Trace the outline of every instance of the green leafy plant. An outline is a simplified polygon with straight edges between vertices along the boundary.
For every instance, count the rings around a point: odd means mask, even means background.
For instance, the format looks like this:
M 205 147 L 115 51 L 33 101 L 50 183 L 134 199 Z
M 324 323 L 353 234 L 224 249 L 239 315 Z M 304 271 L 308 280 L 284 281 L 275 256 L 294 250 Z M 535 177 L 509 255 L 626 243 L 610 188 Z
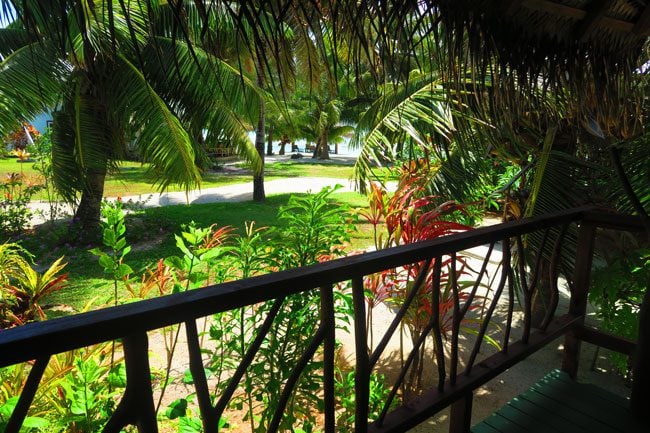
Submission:
M 183 227 L 181 235 L 175 235 L 176 246 L 183 255 L 169 257 L 164 262 L 177 272 L 179 284 L 175 290 L 186 290 L 199 287 L 210 283 L 209 265 L 229 250 L 225 245 L 232 230 L 230 227 L 218 227 L 214 224 L 206 228 L 198 227 L 193 221 Z
M 599 326 L 606 331 L 633 340 L 638 339 L 639 317 L 640 306 L 650 277 L 650 249 L 640 249 L 629 253 L 615 256 L 606 266 L 596 269 L 592 273 L 592 280 L 589 295 L 589 301 L 598 308 L 596 314 L 600 322 Z M 625 356 L 611 351 L 609 357 L 615 368 L 622 374 L 627 374 L 629 370 L 629 359 Z
M 287 205 L 279 210 L 279 217 L 286 225 L 277 229 L 256 228 L 253 223 L 247 223 L 244 235 L 235 238 L 217 263 L 230 278 L 246 278 L 272 271 L 311 264 L 344 254 L 342 244 L 347 240 L 352 227 L 349 210 L 332 202 L 330 196 L 334 189 L 328 188 L 318 193 L 304 197 L 292 197 Z M 310 340 L 304 336 L 314 334 L 319 323 L 318 293 L 314 291 L 291 296 L 286 299 L 275 319 L 270 332 L 241 382 L 242 392 L 236 394 L 230 403 L 231 407 L 245 411 L 244 420 L 253 432 L 266 432 L 275 411 L 280 394 L 298 359 L 304 352 Z M 228 373 L 236 366 L 247 350 L 247 343 L 270 311 L 273 301 L 219 314 L 214 319 L 209 329 L 210 347 L 214 346 L 208 367 L 216 381 L 217 396 L 227 384 Z M 307 365 L 288 404 L 279 429 L 297 431 L 315 431 L 317 410 L 321 403 L 318 393 L 322 385 L 322 361 L 315 359 Z M 337 323 L 347 323 L 351 315 L 350 295 L 342 292 L 345 288 L 339 288 L 335 293 Z
M 122 363 L 112 366 L 105 355 L 107 344 L 89 346 L 83 350 L 61 353 L 51 357 L 45 370 L 37 393 L 21 431 L 31 431 L 95 433 L 112 409 L 114 394 L 106 393 L 107 384 L 111 384 L 114 389 L 125 385 L 125 369 Z M 17 400 L 24 387 L 33 363 L 27 362 L 6 367 L 0 368 L 0 424 L 0 433 L 14 408 Z M 91 422 L 93 415 L 96 419 Z M 106 409 L 99 410 L 100 406 Z
M 287 206 L 280 208 L 278 215 L 286 224 L 281 230 L 271 250 L 279 270 L 299 266 L 305 266 L 346 254 L 342 245 L 349 240 L 349 234 L 353 227 L 349 209 L 331 202 L 330 196 L 337 188 L 327 188 L 306 197 L 292 197 Z M 256 431 L 265 431 L 275 409 L 275 404 L 280 394 L 282 387 L 300 356 L 304 353 L 310 340 L 303 336 L 315 334 L 319 321 L 318 292 L 310 291 L 290 296 L 278 315 L 268 339 L 260 351 L 260 361 L 252 366 L 253 382 L 256 386 L 254 400 L 264 402 L 264 410 L 259 416 L 260 420 Z M 317 394 L 322 385 L 322 376 L 319 372 L 322 367 L 322 361 L 314 360 L 305 368 L 289 403 L 281 424 L 281 428 L 292 429 L 297 425 L 305 431 L 311 431 L 316 424 L 314 408 L 318 408 L 321 402 Z M 350 303 L 337 302 L 335 306 L 337 317 L 343 322 L 351 316 Z M 257 310 L 264 314 L 271 306 L 267 304 Z
M 124 258 L 131 250 L 131 246 L 128 244 L 125 236 L 126 230 L 121 200 L 111 202 L 103 201 L 102 208 L 102 215 L 104 219 L 101 223 L 102 229 L 102 242 L 109 252 L 107 253 L 98 248 L 93 248 L 89 252 L 98 257 L 99 263 L 104 270 L 104 273 L 111 276 L 113 280 L 114 296 L 114 304 L 118 305 L 118 285 L 120 281 L 126 281 L 133 271 L 129 265 L 124 262 Z
M 198 227 L 193 221 L 184 227 L 181 235 L 175 235 L 177 248 L 182 252 L 182 256 L 174 256 L 167 258 L 164 262 L 173 273 L 172 292 L 178 292 L 205 286 L 214 281 L 211 274 L 209 265 L 229 249 L 225 245 L 232 229 L 228 227 L 218 227 L 215 223 L 207 228 Z M 163 329 L 167 362 L 161 391 L 156 408 L 160 408 L 167 387 L 169 383 L 171 371 L 171 365 L 178 341 L 180 331 L 180 327 L 171 327 Z
M 52 293 L 62 289 L 66 286 L 67 278 L 67 274 L 60 274 L 67 264 L 63 262 L 64 257 L 60 257 L 42 274 L 29 267 L 24 268 L 22 274 L 16 277 L 16 284 L 8 290 L 16 300 L 16 310 L 19 312 L 22 322 L 30 321 L 35 319 L 44 320 L 46 316 L 41 305 L 42 300 Z
M 4 432 L 7 424 L 18 402 L 19 397 L 16 396 L 9 399 L 0 405 L 0 432 Z M 40 417 L 28 416 L 24 419 L 22 431 L 40 431 L 49 426 L 49 422 L 47 419 Z
M 0 244 L 0 329 L 20 325 L 38 319 L 43 321 L 46 317 L 42 303 L 47 296 L 65 287 L 67 280 L 67 275 L 60 272 L 66 267 L 62 256 L 54 262 L 45 272 L 40 273 L 33 269 L 31 262 L 32 257 L 30 253 L 15 243 Z
M 67 403 L 68 412 L 58 422 L 66 427 L 66 431 L 77 433 L 89 433 L 99 431 L 114 409 L 114 398 L 117 394 L 116 387 L 125 383 L 124 370 L 118 370 L 111 375 L 111 367 L 100 364 L 93 357 L 85 359 L 77 357 L 74 362 L 74 369 L 63 378 L 59 384 Z
M 354 221 L 349 208 L 330 201 L 331 194 L 342 187 L 338 185 L 334 187 L 326 187 L 317 193 L 304 197 L 292 196 L 286 206 L 281 207 L 278 213 L 278 218 L 286 224 L 279 237 L 280 244 L 273 249 L 274 255 L 282 269 L 304 266 L 318 262 L 322 260 L 344 255 L 343 245 L 350 240 L 350 233 L 354 228 Z
M 354 430 L 356 403 L 355 396 L 355 371 L 344 372 L 338 369 L 335 372 L 335 392 L 338 398 L 338 403 L 342 410 L 337 413 L 337 431 L 341 433 L 353 432 Z M 369 385 L 368 418 L 371 422 L 377 420 L 390 393 L 390 389 L 386 384 L 384 375 L 372 373 L 370 377 Z M 396 406 L 396 401 L 393 400 L 391 407 Z
M 194 412 L 188 403 L 192 403 L 194 399 L 194 393 L 186 398 L 177 399 L 168 406 L 165 412 L 165 417 L 171 420 L 178 420 L 178 433 L 199 433 L 203 432 L 203 426 L 200 418 Z M 230 428 L 230 424 L 224 416 L 218 422 L 218 430 L 220 431 Z
M 0 240 L 7 240 L 12 237 L 24 233 L 29 224 L 33 213 L 28 206 L 32 196 L 42 188 L 39 184 L 31 182 L 23 173 L 10 173 L 2 180 L 0 180 Z

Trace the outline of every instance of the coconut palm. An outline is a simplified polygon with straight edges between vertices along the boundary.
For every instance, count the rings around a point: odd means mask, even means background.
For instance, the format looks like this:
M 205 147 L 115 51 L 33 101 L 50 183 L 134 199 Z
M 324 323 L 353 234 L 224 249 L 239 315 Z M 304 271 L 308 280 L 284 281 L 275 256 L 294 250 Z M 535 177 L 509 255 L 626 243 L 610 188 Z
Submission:
M 403 159 L 399 156 L 409 151 L 405 145 L 419 148 L 420 152 L 435 151 L 433 144 L 442 140 L 451 143 L 455 131 L 454 114 L 461 115 L 449 102 L 448 93 L 443 87 L 441 81 L 430 74 L 414 71 L 408 83 L 396 86 L 389 84 L 380 87 L 381 94 L 360 117 L 351 145 L 362 150 L 355 166 L 355 176 L 361 185 L 371 174 L 373 165 Z M 418 154 L 412 150 L 410 154 Z
M 60 16 L 55 9 L 48 15 L 32 14 L 20 24 L 0 33 L 3 61 L 0 68 L 0 129 L 4 131 L 48 108 L 55 108 L 53 119 L 53 151 L 54 181 L 67 200 L 74 201 L 80 196 L 76 213 L 84 233 L 94 228 L 98 219 L 106 173 L 125 155 L 127 146 L 136 149 L 142 160 L 150 164 L 152 177 L 162 190 L 173 182 L 189 189 L 199 186 L 201 173 L 196 163 L 201 161 L 200 137 L 208 140 L 226 137 L 248 160 L 257 161 L 246 133 L 246 125 L 231 107 L 254 107 L 259 95 L 248 91 L 252 85 L 234 68 L 207 56 L 202 50 L 164 35 L 155 35 L 149 25 L 149 15 L 155 14 L 161 9 L 138 7 L 125 10 L 116 1 L 111 11 L 100 2 L 71 2 Z M 57 24 L 63 18 L 67 24 L 66 38 L 60 39 Z

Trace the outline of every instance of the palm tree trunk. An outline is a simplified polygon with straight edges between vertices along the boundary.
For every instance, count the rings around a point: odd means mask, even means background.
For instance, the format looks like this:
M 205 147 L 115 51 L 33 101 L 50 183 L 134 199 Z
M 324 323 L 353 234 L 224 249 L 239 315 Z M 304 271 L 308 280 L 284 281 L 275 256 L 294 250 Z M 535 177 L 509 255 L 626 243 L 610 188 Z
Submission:
M 100 222 L 101 206 L 104 190 L 104 184 L 107 171 L 106 164 L 102 166 L 88 171 L 86 175 L 86 186 L 83 191 L 79 205 L 75 213 L 74 220 L 78 224 L 75 224 L 73 230 L 78 230 L 74 233 L 77 242 L 84 243 L 91 243 L 97 241 L 100 231 Z
M 255 139 L 255 146 L 261 160 L 261 167 L 260 172 L 254 175 L 253 184 L 253 200 L 256 201 L 261 202 L 265 201 L 264 178 L 264 156 L 265 120 L 265 104 L 263 99 L 260 99 L 260 108 Z M 258 86 L 262 87 L 264 83 L 262 72 L 262 65 L 258 63 L 257 80 Z
M 329 155 L 329 151 L 328 140 L 327 132 L 324 132 L 319 138 L 316 151 L 318 160 L 319 159 L 330 159 Z

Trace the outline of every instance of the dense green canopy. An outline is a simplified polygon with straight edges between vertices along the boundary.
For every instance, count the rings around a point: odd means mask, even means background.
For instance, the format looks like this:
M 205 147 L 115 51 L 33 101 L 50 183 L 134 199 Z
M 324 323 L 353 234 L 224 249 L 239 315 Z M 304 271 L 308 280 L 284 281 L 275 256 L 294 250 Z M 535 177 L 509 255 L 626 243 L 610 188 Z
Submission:
M 447 160 L 455 159 L 465 171 L 481 154 L 476 148 L 522 164 L 531 153 L 541 153 L 545 136 L 559 128 L 559 143 L 575 154 L 577 142 L 588 142 L 571 128 L 592 125 L 617 141 L 639 136 L 643 129 L 643 79 L 648 58 L 644 49 L 650 25 L 650 6 L 639 0 L 463 0 L 394 1 L 318 0 L 180 0 L 169 2 L 158 0 L 107 1 L 73 0 L 0 0 L 4 16 L 15 14 L 28 39 L 68 55 L 72 46 L 79 53 L 95 53 L 98 39 L 91 29 L 101 22 L 102 58 L 121 63 L 121 47 L 128 46 L 132 71 L 144 71 L 156 56 L 166 56 L 165 63 L 173 65 L 162 81 L 169 90 L 164 97 L 173 99 L 189 81 L 188 68 L 195 64 L 202 71 L 216 66 L 215 59 L 228 58 L 231 66 L 249 77 L 265 78 L 264 87 L 286 96 L 299 76 L 310 83 L 325 72 L 337 86 L 356 86 L 361 127 L 371 133 L 364 138 L 366 168 L 372 155 L 391 157 L 385 150 L 398 145 L 405 133 L 420 144 L 445 151 Z M 164 29 L 164 38 L 151 38 L 152 29 L 143 31 L 143 20 L 151 20 L 161 8 L 169 11 L 154 30 Z M 188 98 L 168 104 L 179 118 L 200 124 L 189 110 L 179 109 Z M 36 96 L 55 83 L 41 80 L 29 89 Z M 489 121 L 490 126 L 477 134 L 472 118 Z M 9 101 L 1 96 L 0 108 Z M 37 107 L 25 106 L 32 113 Z

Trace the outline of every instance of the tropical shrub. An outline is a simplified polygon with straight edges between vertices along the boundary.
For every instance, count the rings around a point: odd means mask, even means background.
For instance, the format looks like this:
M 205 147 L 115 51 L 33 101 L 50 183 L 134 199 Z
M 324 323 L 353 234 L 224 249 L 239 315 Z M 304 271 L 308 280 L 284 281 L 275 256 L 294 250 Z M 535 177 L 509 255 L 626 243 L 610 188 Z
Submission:
M 128 280 L 129 275 L 133 272 L 130 266 L 124 262 L 125 257 L 131 250 L 131 246 L 127 245 L 125 234 L 126 228 L 124 221 L 124 214 L 121 201 L 118 200 L 113 202 L 104 201 L 101 206 L 101 211 L 103 219 L 100 224 L 102 229 L 102 242 L 108 250 L 108 253 L 103 251 L 99 248 L 93 248 L 89 252 L 98 257 L 99 263 L 103 268 L 105 274 L 109 275 L 113 279 L 114 299 L 114 305 L 118 305 L 118 286 L 119 282 Z
M 337 415 L 337 431 L 341 433 L 353 432 L 354 430 L 356 403 L 355 398 L 355 371 L 345 372 L 338 369 L 335 373 L 335 392 L 338 397 L 338 403 L 342 409 Z M 370 421 L 374 421 L 378 419 L 389 394 L 390 390 L 386 384 L 384 375 L 371 373 L 369 383 L 369 396 L 368 417 Z M 392 406 L 395 406 L 395 399 Z
M 638 337 L 640 307 L 650 278 L 650 249 L 640 249 L 628 253 L 618 255 L 609 261 L 606 266 L 593 270 L 589 296 L 590 302 L 598 308 L 596 314 L 600 322 L 599 326 L 604 330 L 635 341 Z M 631 368 L 628 357 L 611 351 L 609 357 L 615 368 L 622 374 L 627 374 Z
M 46 132 L 35 139 L 33 145 L 28 148 L 33 154 L 35 161 L 33 167 L 43 179 L 42 190 L 44 191 L 46 200 L 48 204 L 47 220 L 52 221 L 61 216 L 63 212 L 61 203 L 63 200 L 56 188 L 53 180 L 52 149 L 51 130 L 48 128 Z
M 336 188 L 327 188 L 306 197 L 291 197 L 287 205 L 279 209 L 278 217 L 286 225 L 274 230 L 254 227 L 252 223 L 247 225 L 246 234 L 235 240 L 226 260 L 235 271 L 234 275 L 244 278 L 268 272 L 312 264 L 344 254 L 343 244 L 349 240 L 349 234 L 353 227 L 349 209 L 330 202 L 330 195 Z M 243 393 L 233 399 L 232 406 L 246 411 L 245 421 L 249 423 L 252 431 L 266 431 L 271 421 L 284 384 L 311 341 L 305 336 L 314 335 L 319 323 L 319 295 L 316 290 L 290 296 L 285 300 L 274 321 L 272 329 L 242 381 Z M 209 335 L 216 345 L 218 356 L 213 356 L 210 368 L 221 387 L 227 384 L 220 378 L 243 357 L 247 347 L 245 343 L 253 336 L 273 306 L 270 302 L 220 314 L 212 324 Z M 321 403 L 318 391 L 322 385 L 322 361 L 312 360 L 305 369 L 287 406 L 280 428 L 291 429 L 298 426 L 305 431 L 313 431 L 316 425 L 317 409 Z M 351 316 L 350 297 L 337 291 L 336 314 L 340 324 L 348 323 Z
M 126 378 L 124 366 L 106 358 L 102 352 L 90 350 L 91 356 L 85 356 L 83 351 L 73 359 L 73 364 L 68 372 L 58 383 L 58 391 L 60 398 L 57 402 L 62 415 L 54 423 L 63 431 L 74 433 L 88 433 L 100 431 L 112 413 L 115 407 L 116 397 L 121 395 L 126 384 Z
M 26 230 L 29 225 L 33 213 L 28 206 L 32 196 L 41 189 L 41 185 L 30 180 L 23 173 L 10 173 L 4 179 L 0 180 L 0 241 L 9 239 L 14 236 L 21 234 Z
M 33 269 L 31 262 L 31 254 L 15 243 L 0 244 L 0 329 L 24 324 L 30 321 L 47 319 L 41 303 L 45 297 L 65 287 L 67 278 L 67 274 L 60 274 L 66 265 L 61 257 L 54 262 L 45 272 L 41 273 Z
M 464 206 L 426 194 L 429 176 L 422 173 L 418 164 L 409 164 L 402 167 L 399 184 L 396 192 L 390 196 L 381 186 L 370 184 L 369 209 L 360 213 L 373 227 L 375 243 L 375 248 L 380 249 L 428 240 L 471 229 L 471 227 L 453 221 L 449 215 L 465 212 Z M 441 335 L 446 336 L 452 332 L 452 317 L 454 298 L 452 284 L 457 284 L 459 300 L 463 302 L 468 299 L 467 285 L 462 283 L 462 278 L 470 273 L 465 259 L 461 255 L 442 257 L 440 276 L 435 275 L 433 263 L 428 267 L 423 263 L 417 263 L 367 276 L 364 280 L 368 309 L 367 314 L 367 327 L 369 331 L 369 350 L 374 347 L 373 320 L 373 310 L 382 304 L 394 309 L 399 309 L 413 289 L 420 273 L 424 272 L 421 285 L 401 324 L 403 333 L 407 334 L 414 346 L 430 320 L 434 310 L 431 304 L 431 292 L 436 287 L 440 289 L 439 319 Z M 420 391 L 422 384 L 425 350 L 424 346 L 418 351 L 402 389 L 402 396 L 407 396 Z M 477 319 L 466 318 L 461 325 L 468 332 L 475 333 L 478 326 Z M 472 311 L 483 308 L 481 297 L 475 297 L 474 302 L 467 310 Z M 400 359 L 405 360 L 404 345 Z M 451 273 L 455 271 L 455 282 Z
M 99 432 L 113 410 L 116 396 L 121 393 L 126 381 L 124 364 L 120 363 L 110 364 L 105 352 L 108 345 L 104 343 L 79 350 L 58 354 L 51 357 L 42 377 L 38 391 L 30 408 L 29 416 L 25 420 L 22 431 L 92 433 Z M 2 432 L 16 405 L 18 397 L 26 382 L 32 366 L 30 362 L 6 367 L 0 368 L 0 432 Z
M 230 227 L 199 227 L 190 222 L 176 238 L 176 246 L 181 254 L 160 260 L 137 280 L 130 279 L 131 268 L 123 268 L 123 259 L 130 249 L 124 237 L 126 232 L 123 211 L 119 202 L 104 205 L 103 242 L 108 251 L 90 250 L 100 258 L 100 264 L 117 285 L 121 280 L 134 299 L 195 289 L 211 284 L 314 263 L 344 254 L 342 244 L 348 241 L 353 226 L 349 210 L 330 201 L 331 188 L 307 197 L 292 197 L 287 205 L 279 210 L 279 219 L 286 223 L 280 229 L 257 228 L 253 223 L 246 223 L 244 235 L 234 236 Z M 310 341 L 304 337 L 314 333 L 319 321 L 318 292 L 311 292 L 292 296 L 285 300 L 271 331 L 241 383 L 241 393 L 236 394 L 230 403 L 231 407 L 245 411 L 244 421 L 250 424 L 251 431 L 266 431 L 272 418 L 283 386 Z M 272 307 L 272 302 L 219 313 L 203 328 L 200 339 L 210 339 L 211 353 L 206 368 L 210 376 L 216 380 L 214 391 L 218 396 L 227 384 L 227 379 L 247 350 L 247 344 Z M 322 362 L 315 360 L 307 366 L 288 405 L 281 428 L 299 425 L 305 432 L 314 430 L 320 400 L 317 393 L 322 384 Z M 194 394 L 173 402 L 165 412 L 167 418 L 177 420 L 182 431 L 200 431 L 200 423 L 193 408 Z M 171 377 L 171 365 L 181 329 L 176 326 L 163 329 L 167 366 L 160 376 L 161 388 L 158 401 L 159 408 L 168 384 L 175 379 Z M 343 287 L 335 293 L 338 321 L 343 327 L 351 316 L 351 299 Z M 192 383 L 191 375 L 186 375 L 183 382 Z M 219 422 L 228 425 L 223 417 Z

